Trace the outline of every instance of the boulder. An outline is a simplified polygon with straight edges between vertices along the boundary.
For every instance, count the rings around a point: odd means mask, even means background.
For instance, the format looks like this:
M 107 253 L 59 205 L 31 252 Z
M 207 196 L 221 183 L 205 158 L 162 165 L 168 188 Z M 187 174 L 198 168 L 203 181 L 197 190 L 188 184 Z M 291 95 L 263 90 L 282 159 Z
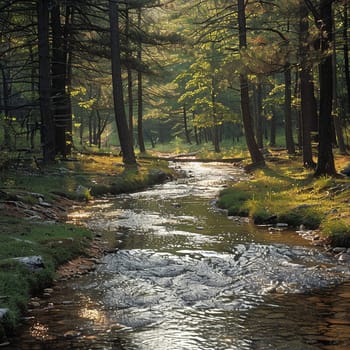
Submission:
M 29 256 L 25 257 L 21 257 L 13 258 L 13 260 L 17 261 L 27 267 L 29 270 L 34 271 L 40 270 L 45 267 L 44 266 L 43 258 L 40 256 Z

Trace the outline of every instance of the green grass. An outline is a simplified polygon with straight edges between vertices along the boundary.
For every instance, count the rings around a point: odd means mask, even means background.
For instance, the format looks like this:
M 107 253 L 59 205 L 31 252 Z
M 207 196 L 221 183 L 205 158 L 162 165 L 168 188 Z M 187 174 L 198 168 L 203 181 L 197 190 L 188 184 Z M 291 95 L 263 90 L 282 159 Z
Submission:
M 0 308 L 8 308 L 10 312 L 3 325 L 7 333 L 11 332 L 18 323 L 22 314 L 26 309 L 29 298 L 51 284 L 55 276 L 55 271 L 57 267 L 75 257 L 84 253 L 89 245 L 92 237 L 92 233 L 86 229 L 76 226 L 56 223 L 30 222 L 24 219 L 17 218 L 1 215 L 0 220 L 1 231 L 0 236 Z M 17 257 L 34 256 L 42 256 L 44 263 L 44 268 L 34 272 L 28 270 L 25 266 L 12 259 Z
M 315 180 L 312 172 L 300 166 L 301 160 L 297 158 L 293 160 L 286 157 L 277 163 L 270 163 L 264 168 L 255 171 L 253 177 L 250 181 L 237 183 L 221 192 L 218 203 L 218 207 L 228 209 L 229 215 L 243 215 L 253 217 L 255 224 L 284 222 L 293 227 L 297 227 L 302 224 L 308 229 L 320 229 L 321 234 L 334 246 L 339 244 L 350 248 L 350 212 L 348 202 L 350 195 L 350 184 L 348 179 L 324 177 Z M 349 162 L 349 157 L 336 157 L 338 170 L 342 168 Z

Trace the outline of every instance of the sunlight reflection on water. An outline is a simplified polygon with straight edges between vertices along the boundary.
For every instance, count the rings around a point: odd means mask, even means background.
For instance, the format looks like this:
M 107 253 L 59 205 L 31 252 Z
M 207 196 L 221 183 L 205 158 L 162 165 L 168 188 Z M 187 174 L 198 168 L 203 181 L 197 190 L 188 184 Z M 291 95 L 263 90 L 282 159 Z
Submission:
M 288 231 L 272 235 L 266 230 L 259 230 L 249 224 L 234 221 L 213 210 L 210 202 L 229 179 L 239 180 L 244 177 L 242 170 L 227 164 L 213 164 L 185 163 L 181 165 L 189 177 L 153 187 L 143 192 L 97 200 L 84 212 L 79 210 L 73 218 L 81 220 L 97 232 L 105 230 L 122 237 L 118 251 L 103 258 L 96 271 L 78 280 L 68 281 L 64 290 L 56 293 L 55 308 L 43 312 L 33 324 L 31 340 L 17 349 L 33 349 L 31 341 L 35 335 L 51 349 L 67 349 L 66 339 L 55 339 L 55 332 L 77 336 L 68 338 L 71 349 L 152 350 L 264 350 L 300 349 L 307 350 L 326 349 L 338 350 L 337 345 L 350 346 L 350 321 L 346 323 L 350 309 L 350 294 L 347 290 L 328 296 L 327 291 L 349 277 L 348 267 L 336 264 L 333 258 L 317 248 L 311 247 L 296 234 Z M 63 302 L 68 296 L 75 301 L 68 305 Z

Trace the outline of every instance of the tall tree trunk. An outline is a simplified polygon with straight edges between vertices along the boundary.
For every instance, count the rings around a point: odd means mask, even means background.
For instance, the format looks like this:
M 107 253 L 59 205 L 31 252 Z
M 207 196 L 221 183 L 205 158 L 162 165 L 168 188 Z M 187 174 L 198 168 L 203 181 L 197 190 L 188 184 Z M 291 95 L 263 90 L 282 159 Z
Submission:
M 138 133 L 138 139 L 139 149 L 142 154 L 146 151 L 145 146 L 143 128 L 143 78 L 141 70 L 138 70 L 137 77 L 137 95 L 138 109 L 137 113 L 138 117 L 137 119 L 138 123 L 137 127 Z M 137 58 L 140 63 L 141 63 L 142 59 L 142 47 L 141 40 L 138 44 L 137 53 Z M 138 10 L 138 27 L 141 28 L 142 11 L 140 7 Z M 152 148 L 154 148 L 153 145 Z
M 216 109 L 215 84 L 215 79 L 213 74 L 212 79 L 211 97 L 213 118 L 212 136 L 212 140 L 214 147 L 214 149 L 216 153 L 220 153 L 219 134 L 219 130 L 217 113 Z
M 43 159 L 44 163 L 48 163 L 54 161 L 55 157 L 55 134 L 51 102 L 51 84 L 50 66 L 49 43 L 49 3 L 45 0 L 38 0 L 37 4 L 38 22 L 38 42 L 39 64 L 39 97 L 40 101 L 41 127 L 41 139 L 43 151 Z
M 242 114 L 246 140 L 247 145 L 251 158 L 252 162 L 255 164 L 263 165 L 265 162 L 262 154 L 259 149 L 255 139 L 253 130 L 249 104 L 249 98 L 248 81 L 247 74 L 243 71 L 240 75 L 240 83 L 241 105 Z M 238 0 L 238 13 L 239 35 L 239 45 L 240 49 L 244 49 L 247 45 L 246 34 L 245 0 Z
M 56 154 L 59 154 L 65 158 L 69 153 L 68 145 L 71 144 L 67 138 L 69 132 L 69 124 L 71 124 L 71 115 L 69 115 L 69 98 L 66 92 L 67 80 L 67 54 L 66 50 L 67 46 L 64 40 L 64 33 L 61 18 L 60 4 L 57 1 L 51 8 L 52 45 L 52 60 L 51 64 L 52 78 L 52 98 L 54 110 L 55 131 L 56 149 Z
M 314 92 L 313 78 L 312 76 L 311 69 L 308 57 L 308 49 L 309 51 L 308 42 L 308 11 L 302 0 L 300 0 L 300 34 L 299 43 L 300 47 L 299 51 L 300 55 L 300 87 L 301 109 L 301 124 L 303 159 L 303 166 L 309 168 L 314 168 L 316 164 L 313 159 L 311 140 L 312 120 L 317 119 L 317 107 Z
M 270 141 L 269 143 L 271 147 L 276 146 L 276 114 L 274 109 L 273 109 L 270 121 Z
M 134 135 L 133 130 L 134 132 L 133 119 L 133 81 L 131 65 L 132 55 L 132 51 L 130 45 L 129 37 L 130 35 L 129 30 L 130 32 L 130 24 L 129 11 L 128 4 L 126 4 L 126 17 L 125 22 L 126 20 L 125 31 L 126 40 L 127 60 L 126 65 L 127 69 L 128 85 L 128 117 L 129 125 L 130 139 L 133 146 L 134 140 Z
M 318 160 L 316 170 L 314 175 L 317 177 L 324 175 L 336 175 L 332 146 L 332 111 L 333 89 L 332 85 L 333 81 L 332 62 L 332 55 L 326 52 L 330 49 L 332 37 L 332 2 L 328 0 L 320 0 L 320 19 L 316 19 L 318 24 L 322 25 L 320 28 L 324 33 L 320 33 L 320 39 L 321 51 L 325 56 L 322 60 L 319 66 L 320 94 L 319 130 Z
M 291 106 L 292 102 L 291 81 L 291 68 L 289 63 L 288 62 L 285 66 L 284 76 L 285 80 L 285 98 L 284 102 L 285 118 L 285 137 L 287 150 L 288 154 L 293 154 L 295 153 L 295 149 L 293 137 L 292 114 L 292 110 Z
M 260 149 L 264 148 L 263 141 L 263 126 L 262 105 L 262 85 L 260 81 L 258 81 L 256 87 L 255 91 L 256 99 L 256 134 L 257 144 Z
M 11 92 L 10 83 L 10 73 L 9 69 L 6 69 L 1 63 L 0 65 L 1 69 L 2 83 L 3 102 L 4 122 L 3 126 L 4 138 L 4 145 L 7 149 L 11 149 L 12 147 L 12 143 L 10 130 L 11 124 L 11 119 L 9 113 L 9 101 Z
M 343 10 L 343 48 L 344 64 L 344 68 L 345 78 L 347 90 L 347 111 L 349 114 L 350 110 L 350 75 L 349 58 L 349 54 L 348 33 L 348 27 L 349 23 L 348 14 L 348 1 L 344 1 Z
M 120 37 L 119 26 L 118 0 L 109 0 L 109 7 L 110 32 L 111 40 L 111 58 L 112 72 L 113 94 L 115 117 L 121 148 L 124 163 L 128 165 L 137 165 L 133 147 L 130 138 L 130 133 L 128 128 L 125 110 L 124 101 L 122 80 L 121 67 Z
M 93 109 L 90 113 L 89 118 L 89 146 L 91 147 L 93 143 Z
M 68 117 L 66 123 L 66 153 L 71 155 L 73 147 L 73 116 L 71 96 L 72 80 L 72 70 L 73 58 L 71 38 L 72 33 L 71 31 L 71 27 L 74 21 L 74 8 L 67 4 L 66 5 L 66 19 L 64 29 L 64 37 L 66 60 L 66 89 L 67 109 L 67 113 Z
M 187 112 L 185 104 L 183 107 L 183 113 L 184 129 L 185 133 L 186 141 L 188 144 L 191 144 L 190 134 L 188 129 Z
M 332 63 L 333 85 L 333 120 L 335 132 L 336 134 L 337 144 L 339 148 L 339 153 L 343 155 L 347 154 L 346 149 L 341 122 L 341 118 L 342 112 L 339 107 L 338 100 L 338 91 L 337 68 L 337 63 L 336 42 L 335 27 L 333 22 L 333 26 L 332 30 L 333 32 L 332 49 L 333 47 L 332 54 Z M 334 13 L 331 15 L 334 16 Z

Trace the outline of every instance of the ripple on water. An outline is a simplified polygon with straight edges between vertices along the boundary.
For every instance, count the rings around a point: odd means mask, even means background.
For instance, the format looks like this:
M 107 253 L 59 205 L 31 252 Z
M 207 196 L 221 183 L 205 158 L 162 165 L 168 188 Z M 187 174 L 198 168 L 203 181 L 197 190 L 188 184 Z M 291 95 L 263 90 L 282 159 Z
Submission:
M 148 249 L 123 250 L 105 257 L 103 263 L 96 273 L 98 283 L 97 287 L 104 299 L 103 302 L 119 317 L 118 321 L 128 328 L 137 329 L 169 322 L 168 317 L 177 324 L 182 320 L 176 318 L 189 308 L 192 314 L 190 322 L 197 322 L 195 314 L 201 310 L 212 312 L 211 317 L 215 319 L 215 311 L 220 318 L 228 312 L 247 310 L 258 306 L 263 300 L 264 295 L 271 293 L 300 293 L 329 286 L 344 279 L 346 273 L 331 264 L 331 259 L 324 256 L 320 257 L 319 253 L 305 254 L 304 248 L 288 249 L 288 255 L 284 246 L 270 246 L 249 244 L 236 246 L 231 253 L 221 253 L 210 251 L 179 250 L 177 254 L 161 253 Z M 328 268 L 319 266 L 320 261 L 329 264 Z

